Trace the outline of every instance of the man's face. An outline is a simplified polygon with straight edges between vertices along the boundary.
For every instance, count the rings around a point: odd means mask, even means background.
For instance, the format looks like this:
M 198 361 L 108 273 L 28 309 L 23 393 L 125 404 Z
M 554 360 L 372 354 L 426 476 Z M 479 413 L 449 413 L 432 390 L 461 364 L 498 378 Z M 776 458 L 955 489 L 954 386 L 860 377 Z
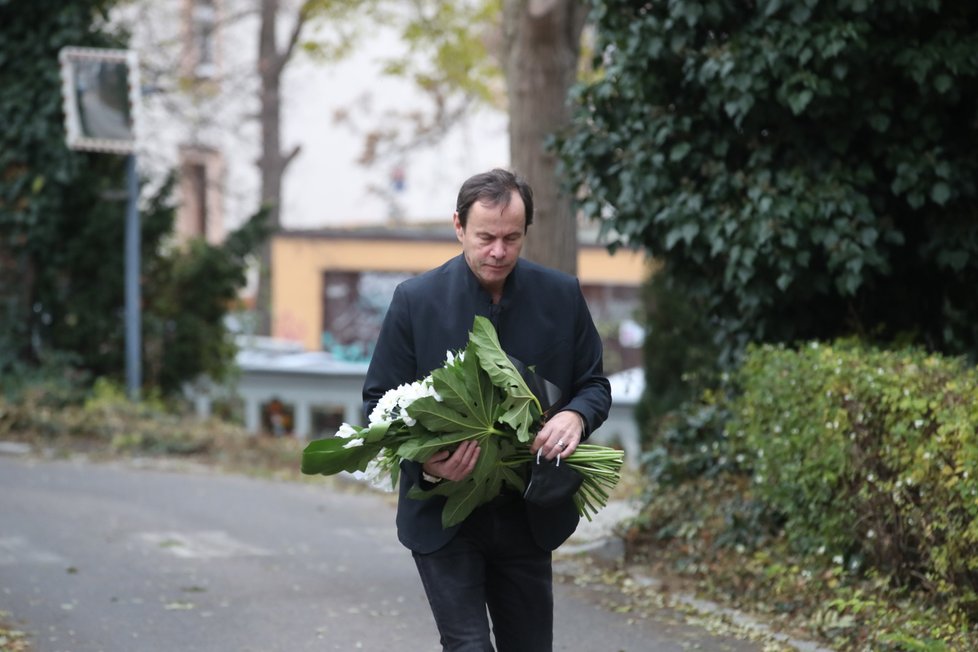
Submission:
M 500 297 L 506 279 L 515 266 L 525 239 L 525 209 L 521 198 L 515 190 L 507 207 L 491 206 L 478 202 L 474 203 L 469 210 L 467 224 L 463 229 L 457 213 L 453 216 L 457 236 L 462 245 L 465 260 L 483 287 L 496 299 Z

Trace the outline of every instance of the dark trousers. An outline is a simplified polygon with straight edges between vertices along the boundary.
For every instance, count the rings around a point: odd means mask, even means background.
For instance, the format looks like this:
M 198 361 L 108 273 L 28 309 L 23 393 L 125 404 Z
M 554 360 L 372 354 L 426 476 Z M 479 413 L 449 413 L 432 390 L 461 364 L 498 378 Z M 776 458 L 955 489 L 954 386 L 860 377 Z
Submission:
M 539 547 L 532 538 L 522 498 L 507 495 L 479 508 L 464 522 L 457 535 L 444 547 L 430 554 L 413 553 L 440 636 L 444 652 L 493 652 L 489 631 L 491 617 L 493 635 L 499 652 L 553 652 L 553 601 L 551 553 Z

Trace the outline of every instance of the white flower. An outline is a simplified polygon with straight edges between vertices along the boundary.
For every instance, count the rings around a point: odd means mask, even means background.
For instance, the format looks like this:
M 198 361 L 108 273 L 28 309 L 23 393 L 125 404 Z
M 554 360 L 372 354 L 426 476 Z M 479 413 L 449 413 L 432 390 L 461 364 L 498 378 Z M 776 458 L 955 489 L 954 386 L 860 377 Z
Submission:
M 363 438 L 352 438 L 342 447 L 347 449 L 361 446 L 365 443 Z
M 454 365 L 457 361 L 460 363 L 464 361 L 464 355 L 466 351 L 462 350 L 457 353 L 451 350 L 448 350 L 446 356 L 446 366 Z
M 375 458 L 369 462 L 365 471 L 354 471 L 353 476 L 358 479 L 365 481 L 373 488 L 388 493 L 392 493 L 393 491 L 390 474 L 390 469 L 382 463 L 382 458 Z
M 335 434 L 336 437 L 344 439 L 354 437 L 358 435 L 357 429 L 351 425 L 347 423 L 343 423 L 340 427 Z
M 418 399 L 431 396 L 438 401 L 443 400 L 434 389 L 431 377 L 429 376 L 413 383 L 406 383 L 387 391 L 378 402 L 369 417 L 370 424 L 374 425 L 381 422 L 389 422 L 400 418 L 409 426 L 415 425 L 416 421 L 407 415 L 407 408 Z
M 386 392 L 379 400 L 369 416 L 369 421 L 371 425 L 382 422 L 392 420 L 397 417 L 393 413 L 397 407 L 398 399 L 398 389 L 393 389 Z

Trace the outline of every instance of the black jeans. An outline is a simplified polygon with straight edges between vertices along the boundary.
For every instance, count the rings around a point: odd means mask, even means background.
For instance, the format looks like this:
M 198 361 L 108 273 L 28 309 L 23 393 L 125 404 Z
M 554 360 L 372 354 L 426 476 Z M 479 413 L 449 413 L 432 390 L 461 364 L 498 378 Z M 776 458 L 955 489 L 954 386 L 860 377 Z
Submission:
M 455 538 L 443 548 L 429 554 L 413 553 L 445 652 L 493 652 L 489 631 L 490 616 L 493 634 L 499 652 L 553 652 L 553 598 L 551 553 L 539 547 L 532 538 L 523 502 L 518 496 L 503 496 L 475 510 L 463 524 Z

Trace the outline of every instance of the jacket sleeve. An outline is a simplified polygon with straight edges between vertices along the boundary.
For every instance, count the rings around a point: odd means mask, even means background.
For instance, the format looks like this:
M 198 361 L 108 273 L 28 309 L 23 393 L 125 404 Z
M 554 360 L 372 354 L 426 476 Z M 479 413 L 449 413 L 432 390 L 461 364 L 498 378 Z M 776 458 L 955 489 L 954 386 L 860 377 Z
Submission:
M 366 420 L 381 397 L 389 390 L 416 380 L 418 375 L 413 342 L 413 330 L 410 318 L 410 307 L 405 291 L 399 286 L 395 290 L 391 303 L 385 316 L 365 378 L 362 392 L 364 416 Z
M 583 439 L 587 439 L 607 418 L 611 403 L 610 384 L 603 371 L 603 345 L 583 295 L 579 292 L 575 314 L 574 376 L 572 397 L 562 409 L 576 411 L 584 418 L 585 430 Z

